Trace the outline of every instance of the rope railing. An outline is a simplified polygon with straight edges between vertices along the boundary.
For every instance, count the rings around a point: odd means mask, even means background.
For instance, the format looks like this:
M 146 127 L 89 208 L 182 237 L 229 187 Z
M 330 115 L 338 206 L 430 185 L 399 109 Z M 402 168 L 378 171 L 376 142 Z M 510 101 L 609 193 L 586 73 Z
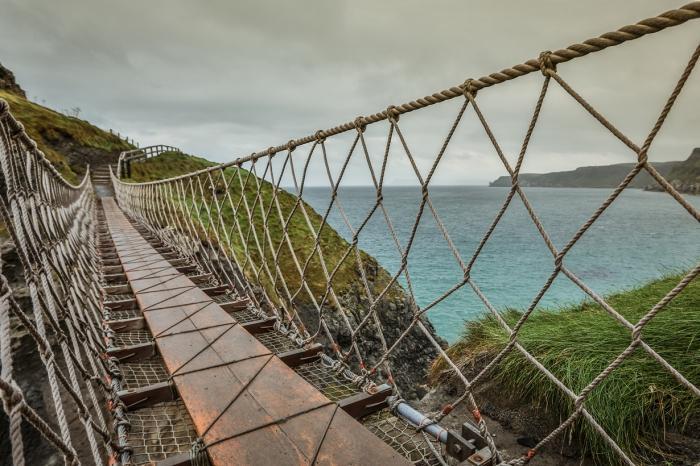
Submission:
M 569 252 L 638 175 L 645 171 L 697 222 L 700 214 L 649 161 L 649 150 L 700 57 L 700 45 L 694 50 L 645 140 L 637 144 L 621 131 L 567 82 L 557 65 L 700 17 L 700 2 L 693 2 L 680 8 L 560 50 L 541 53 L 538 58 L 386 110 L 225 163 L 169 179 L 142 183 L 126 183 L 112 176 L 119 207 L 166 243 L 251 299 L 252 306 L 274 314 L 281 329 L 300 345 L 322 340 L 333 358 L 365 379 L 390 383 L 396 392 L 392 406 L 397 410 L 403 393 L 420 380 L 407 381 L 400 360 L 415 357 L 416 347 L 407 345 L 408 339 L 420 342 L 419 350 L 441 359 L 463 389 L 449 404 L 430 413 L 418 430 L 441 421 L 458 405 L 465 403 L 496 464 L 505 462 L 476 402 L 475 391 L 508 355 L 517 353 L 539 371 L 569 399 L 574 409 L 546 436 L 521 457 L 508 460 L 507 464 L 524 464 L 576 422 L 585 422 L 598 433 L 623 464 L 633 464 L 633 452 L 625 451 L 589 410 L 586 403 L 605 381 L 634 352 L 643 352 L 695 397 L 700 397 L 700 389 L 656 351 L 644 338 L 644 329 L 700 273 L 700 264 L 691 269 L 674 288 L 639 320 L 631 323 L 604 298 L 594 292 L 566 261 Z M 545 99 L 552 86 L 557 86 L 600 124 L 601 128 L 621 141 L 636 159 L 635 166 L 561 249 L 555 245 L 530 199 L 518 181 L 532 135 L 536 131 Z M 630 342 L 584 389 L 574 391 L 525 347 L 519 337 L 524 326 L 556 279 L 567 279 L 629 332 Z M 464 257 L 431 198 L 431 183 L 466 112 L 473 112 L 511 180 L 511 188 L 472 255 Z M 551 256 L 551 271 L 543 286 L 515 322 L 508 322 L 470 272 L 508 209 L 519 200 Z M 481 368 L 471 375 L 448 355 L 425 316 L 427 312 L 465 288 L 471 290 L 508 336 L 507 344 Z M 539 70 L 541 83 L 515 163 L 508 159 L 479 103 L 478 91 Z M 461 271 L 455 282 L 425 307 L 418 304 L 410 268 L 419 226 L 428 219 L 434 222 Z M 455 98 L 463 99 L 428 170 L 422 174 L 400 123 L 400 115 Z M 414 174 L 422 195 L 406 239 L 400 235 L 383 195 L 389 168 L 389 153 L 400 152 L 404 165 Z M 368 171 L 367 181 L 377 196 L 361 220 L 352 222 L 346 208 L 352 202 L 341 191 L 350 164 L 359 164 Z M 382 222 L 401 264 L 389 275 L 358 244 L 372 221 Z M 321 165 L 330 193 L 318 215 L 306 202 L 311 162 Z M 373 157 L 365 133 L 369 125 L 382 125 L 386 135 L 380 161 Z M 406 316 L 391 318 L 388 308 L 406 295 Z M 332 211 L 337 214 L 349 233 L 346 241 L 329 224 Z M 351 131 L 350 143 L 336 136 Z M 343 152 L 334 151 L 330 142 L 344 146 Z M 311 145 L 300 155 L 302 145 Z
M 24 309 L 4 275 L 0 275 L 0 352 L 2 368 L 0 375 L 0 398 L 9 420 L 9 433 L 13 465 L 25 465 L 25 448 L 36 448 L 36 441 L 24 442 L 23 420 L 27 423 L 63 456 L 66 464 L 79 464 L 86 461 L 102 465 L 111 451 L 111 430 L 104 409 L 104 399 L 110 395 L 105 382 L 107 374 L 100 358 L 102 348 L 99 313 L 102 291 L 99 286 L 97 257 L 94 240 L 95 227 L 94 223 L 95 201 L 88 171 L 80 185 L 72 186 L 57 172 L 11 114 L 6 101 L 0 101 L 0 216 L 17 250 L 31 302 L 31 310 Z M 35 375 L 24 369 L 29 361 L 14 359 L 17 321 L 21 330 L 30 335 L 45 372 Z M 48 387 L 47 410 L 32 405 L 19 385 L 28 378 Z

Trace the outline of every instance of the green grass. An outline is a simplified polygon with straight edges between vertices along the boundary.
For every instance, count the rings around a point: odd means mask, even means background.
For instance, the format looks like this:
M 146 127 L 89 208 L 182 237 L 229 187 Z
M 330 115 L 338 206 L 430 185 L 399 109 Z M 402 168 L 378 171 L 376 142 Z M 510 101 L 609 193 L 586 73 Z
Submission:
M 158 156 L 150 158 L 144 161 L 131 162 L 131 178 L 125 181 L 143 182 L 159 180 L 169 178 L 199 170 L 216 165 L 216 163 L 207 160 L 203 158 L 176 152 L 167 152 Z
M 224 246 L 243 262 L 246 248 L 255 262 L 260 263 L 262 257 L 274 276 L 275 270 L 274 253 L 285 239 L 282 219 L 286 219 L 294 209 L 296 197 L 284 190 L 277 192 L 282 218 L 277 213 L 276 206 L 272 204 L 272 214 L 265 224 L 263 212 L 267 212 L 273 202 L 274 187 L 266 181 L 262 181 L 260 200 L 256 205 L 256 184 L 252 176 L 245 188 L 245 197 L 253 214 L 251 223 L 242 203 L 237 217 L 243 236 L 242 240 L 235 224 L 236 216 L 233 210 L 241 196 L 241 184 L 238 178 L 237 167 L 225 169 L 223 179 L 220 170 L 212 173 L 216 187 L 216 197 L 222 201 L 222 220 L 229 233 L 229 241 L 224 241 L 224 230 L 215 214 L 211 220 L 200 203 L 194 204 L 189 194 L 186 201 L 188 206 L 199 213 L 204 228 L 198 228 L 201 236 L 213 237 L 213 227 L 220 235 Z M 323 227 L 320 237 L 321 252 L 330 274 L 339 263 L 339 269 L 332 282 L 335 291 L 340 294 L 352 290 L 363 293 L 360 273 L 353 253 L 342 259 L 350 244 L 327 224 Z M 288 228 L 289 238 L 301 266 L 311 256 L 309 267 L 304 277 L 317 300 L 325 292 L 327 282 L 323 273 L 318 252 L 313 252 L 314 240 L 301 211 L 297 209 L 292 216 Z M 178 153 L 165 153 L 142 162 L 131 163 L 131 181 L 140 182 L 167 178 L 206 168 L 216 164 L 201 158 Z M 277 263 L 291 293 L 295 292 L 301 284 L 302 278 L 293 260 L 289 247 L 286 243 L 282 245 Z M 389 282 L 389 274 L 370 256 L 362 251 L 361 255 L 364 266 L 368 269 L 375 296 Z M 305 203 L 312 224 L 317 231 L 323 218 Z M 261 281 L 264 287 L 274 296 L 278 294 L 269 278 L 263 275 Z M 394 298 L 403 291 L 396 285 L 391 288 L 388 297 Z M 306 292 L 298 294 L 297 302 L 304 303 L 311 300 Z M 249 279 L 255 279 L 252 267 L 246 267 L 245 272 Z M 255 231 L 262 247 L 258 250 L 254 236 L 248 231 Z M 225 190 L 227 186 L 234 207 L 225 199 Z M 245 183 L 248 172 L 241 168 L 241 177 Z M 200 177 L 205 187 L 209 181 L 205 175 Z M 270 236 L 272 248 L 266 237 L 266 231 Z
M 4 99 L 9 103 L 11 112 L 15 118 L 23 124 L 28 135 L 36 142 L 38 146 L 61 174 L 70 182 L 78 182 L 85 170 L 84 162 L 72 158 L 72 153 L 76 148 L 82 149 L 94 149 L 96 153 L 103 153 L 115 156 L 121 151 L 129 149 L 133 147 L 116 136 L 102 130 L 81 119 L 67 116 L 27 100 L 15 94 L 0 90 L 0 99 Z
M 665 451 L 664 436 L 668 430 L 682 431 L 691 418 L 697 423 L 700 416 L 700 402 L 642 350 L 638 350 L 593 391 L 585 406 L 600 424 L 626 452 L 631 452 L 638 463 L 646 463 L 659 458 L 671 459 Z M 578 393 L 592 381 L 631 341 L 630 333 L 594 303 L 585 302 L 567 309 L 538 311 L 531 315 L 519 334 L 519 342 L 563 382 Z M 643 332 L 643 339 L 693 384 L 700 385 L 700 283 L 696 279 L 646 326 Z M 513 351 L 495 369 L 492 375 L 499 383 L 500 389 L 528 403 L 535 403 L 564 420 L 572 411 L 572 402 L 530 363 Z M 506 345 L 508 338 L 494 318 L 489 316 L 468 324 L 462 338 L 449 349 L 450 356 L 462 366 L 468 367 L 487 356 L 493 356 Z M 608 302 L 631 322 L 635 323 L 678 283 L 682 276 L 669 276 L 649 283 L 641 287 L 609 296 Z M 571 434 L 578 438 L 585 451 L 601 464 L 615 464 L 617 457 L 585 421 L 576 424 Z M 432 383 L 449 378 L 444 361 L 437 360 L 431 371 Z M 511 325 L 521 316 L 520 312 L 508 311 L 505 317 Z

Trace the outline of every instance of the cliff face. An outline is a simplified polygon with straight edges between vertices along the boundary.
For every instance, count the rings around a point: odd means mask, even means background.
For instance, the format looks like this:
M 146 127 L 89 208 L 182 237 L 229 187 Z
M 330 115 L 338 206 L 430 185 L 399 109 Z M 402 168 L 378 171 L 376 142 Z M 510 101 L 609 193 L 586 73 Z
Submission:
M 580 167 L 574 170 L 541 174 L 519 174 L 520 185 L 524 187 L 557 187 L 580 188 L 615 188 L 634 167 L 634 163 L 626 163 L 603 166 Z M 645 172 L 640 172 L 631 183 L 629 187 L 641 189 L 657 183 Z M 664 176 L 668 176 L 672 169 L 683 162 L 662 162 L 654 163 L 654 167 Z M 509 176 L 502 176 L 490 183 L 489 186 L 496 187 L 511 187 L 511 180 Z
M 695 148 L 687 159 L 673 168 L 667 176 L 670 183 L 680 192 L 694 194 L 700 194 L 700 148 Z M 659 187 L 650 186 L 646 189 L 653 190 Z
M 16 81 L 14 74 L 10 70 L 6 68 L 0 63 L 0 90 L 4 90 L 10 92 L 19 96 L 26 99 L 26 93 L 19 85 Z

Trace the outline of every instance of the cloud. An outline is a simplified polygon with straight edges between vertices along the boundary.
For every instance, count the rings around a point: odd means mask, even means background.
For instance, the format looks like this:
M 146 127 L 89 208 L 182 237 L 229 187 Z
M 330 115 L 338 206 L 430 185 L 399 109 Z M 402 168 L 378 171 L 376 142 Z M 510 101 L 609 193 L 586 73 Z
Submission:
M 401 103 L 532 58 L 544 49 L 556 49 L 659 13 L 659 3 L 651 0 L 630 3 L 621 1 L 559 2 L 551 0 L 528 2 L 399 1 L 207 2 L 153 0 L 146 2 L 3 0 L 0 22 L 0 61 L 14 71 L 29 96 L 36 96 L 56 108 L 82 107 L 84 116 L 102 127 L 114 128 L 146 144 L 176 144 L 188 151 L 219 161 L 226 161 L 385 109 L 388 105 Z M 562 76 L 636 142 L 644 140 L 697 42 L 696 28 L 688 24 L 559 66 Z M 629 151 L 611 136 L 556 85 L 552 85 L 523 170 L 542 172 L 633 159 Z M 508 159 L 516 158 L 543 78 L 537 74 L 479 92 L 478 100 Z M 436 184 L 482 184 L 505 172 L 477 119 L 469 109 L 436 173 Z M 685 159 L 697 142 L 700 119 L 692 104 L 700 101 L 698 73 L 692 76 L 651 152 L 651 160 Z M 402 116 L 400 123 L 422 173 L 430 168 L 460 105 L 456 100 Z M 390 183 L 413 183 L 415 178 L 407 158 L 398 151 L 391 164 Z M 381 157 L 386 124 L 371 130 L 376 157 Z M 347 183 L 367 185 L 367 174 L 358 163 Z M 333 157 L 343 158 L 351 138 L 340 139 Z M 319 170 L 310 180 L 322 185 L 324 174 Z M 682 5 L 665 3 L 664 9 Z

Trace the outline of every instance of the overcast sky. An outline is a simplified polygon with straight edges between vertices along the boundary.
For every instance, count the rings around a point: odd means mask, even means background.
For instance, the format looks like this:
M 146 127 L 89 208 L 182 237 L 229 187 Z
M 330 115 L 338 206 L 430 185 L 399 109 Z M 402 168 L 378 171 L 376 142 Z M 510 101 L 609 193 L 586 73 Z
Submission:
M 0 0 L 0 63 L 13 70 L 28 96 L 56 109 L 81 107 L 81 116 L 102 127 L 118 130 L 143 144 L 170 144 L 215 161 L 226 161 L 401 103 L 535 57 L 543 50 L 560 48 L 685 4 L 678 1 L 505 1 L 493 2 L 392 0 L 388 1 L 188 1 L 164 0 L 76 1 Z M 559 73 L 636 142 L 642 142 L 700 38 L 700 20 L 559 66 Z M 634 160 L 633 156 L 555 84 L 547 98 L 523 172 L 543 172 Z M 543 77 L 538 73 L 482 91 L 477 98 L 508 156 L 516 155 Z M 438 184 L 483 184 L 505 173 L 472 113 L 468 113 L 434 179 Z M 683 160 L 700 141 L 700 70 L 695 71 L 651 152 L 651 160 Z M 456 100 L 403 116 L 400 122 L 422 171 L 429 167 L 461 102 Z M 387 180 L 395 185 L 416 182 L 404 156 L 396 151 Z M 367 132 L 371 147 L 380 156 L 387 123 L 381 123 Z M 366 170 L 355 164 L 346 181 L 351 184 L 367 184 Z M 331 156 L 340 159 L 347 148 L 347 138 L 329 142 Z

